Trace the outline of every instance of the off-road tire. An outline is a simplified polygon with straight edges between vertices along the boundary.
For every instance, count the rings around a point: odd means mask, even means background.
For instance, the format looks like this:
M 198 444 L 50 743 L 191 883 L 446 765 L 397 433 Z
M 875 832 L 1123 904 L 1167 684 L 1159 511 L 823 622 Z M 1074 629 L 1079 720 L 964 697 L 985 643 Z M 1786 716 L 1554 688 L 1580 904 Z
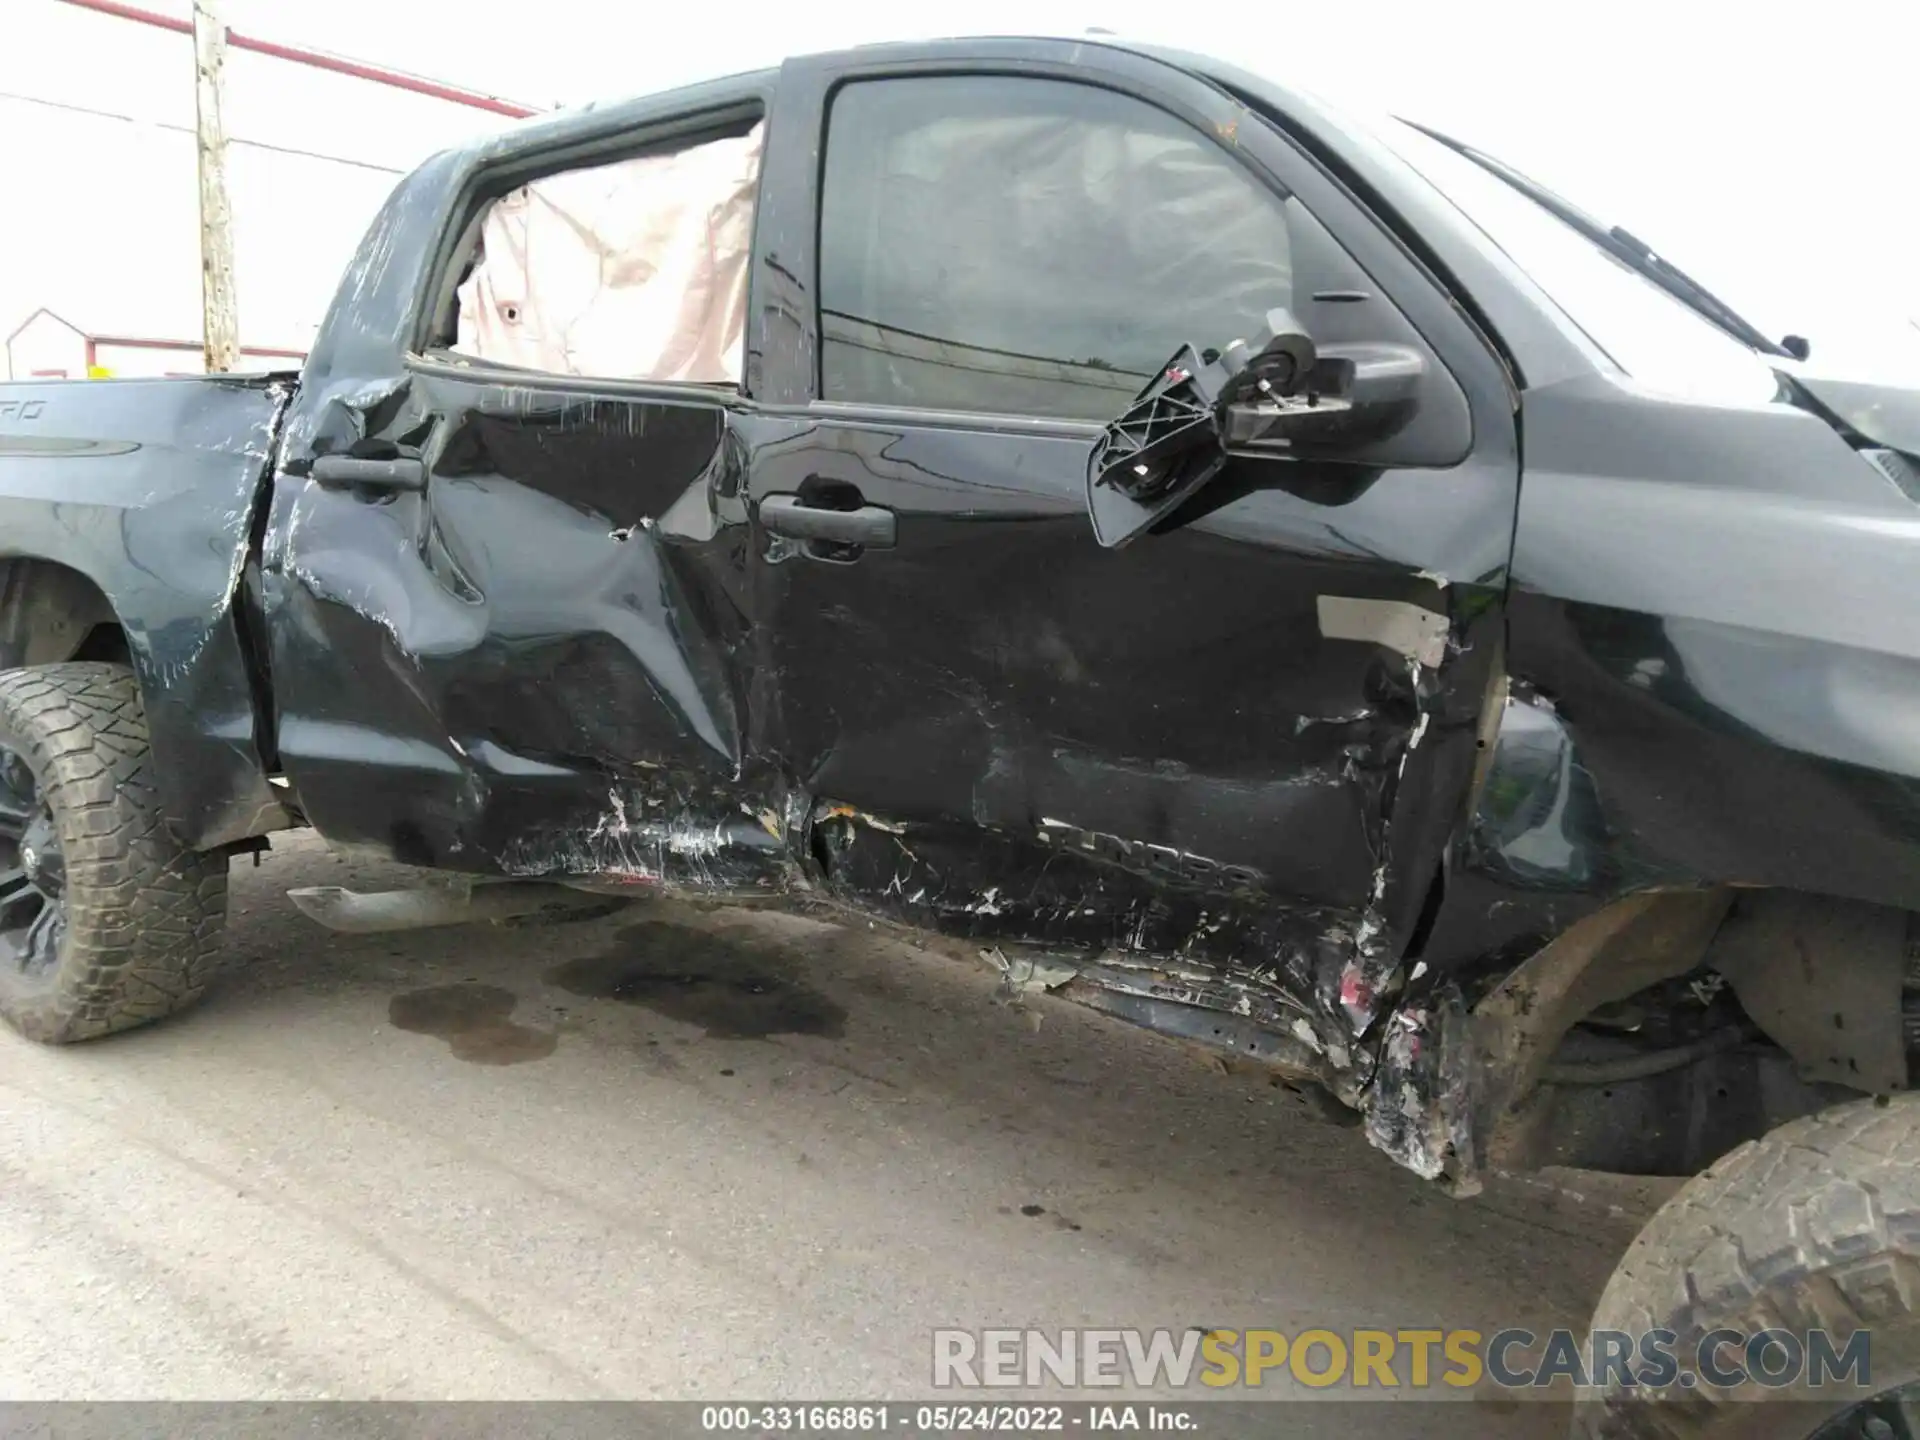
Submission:
M 47 798 L 66 858 L 66 930 L 53 964 L 37 976 L 0 966 L 0 1018 L 34 1041 L 63 1045 L 151 1023 L 190 1005 L 201 997 L 219 964 L 226 908 L 227 857 L 183 849 L 163 822 L 145 716 L 133 674 L 122 666 L 98 663 L 67 663 L 0 672 L 0 744 L 26 759 Z
M 1729 1153 L 1685 1186 L 1658 1212 L 1632 1244 L 1604 1290 L 1591 1328 L 1641 1333 L 1659 1327 L 1677 1333 L 1676 1355 L 1686 1368 L 1702 1336 L 1722 1326 L 1753 1333 L 1773 1327 L 1837 1331 L 1871 1330 L 1871 1387 L 1789 1388 L 1769 1400 L 1729 1397 L 1704 1388 L 1668 1389 L 1661 1398 L 1637 1397 L 1620 1385 L 1583 1393 L 1573 1432 L 1597 1440 L 1631 1437 L 1802 1440 L 1818 1428 L 1824 1415 L 1838 1414 L 1875 1393 L 1920 1379 L 1920 1093 L 1851 1103 L 1792 1122 Z

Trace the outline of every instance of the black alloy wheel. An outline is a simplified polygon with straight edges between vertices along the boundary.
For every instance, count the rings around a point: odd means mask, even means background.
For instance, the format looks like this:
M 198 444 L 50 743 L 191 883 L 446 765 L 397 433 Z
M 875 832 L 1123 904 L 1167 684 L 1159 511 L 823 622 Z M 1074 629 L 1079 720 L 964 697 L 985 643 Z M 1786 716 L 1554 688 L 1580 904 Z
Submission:
M 56 965 L 66 926 L 66 863 L 60 836 L 40 782 L 24 755 L 0 746 L 0 964 L 19 974 L 38 977 Z

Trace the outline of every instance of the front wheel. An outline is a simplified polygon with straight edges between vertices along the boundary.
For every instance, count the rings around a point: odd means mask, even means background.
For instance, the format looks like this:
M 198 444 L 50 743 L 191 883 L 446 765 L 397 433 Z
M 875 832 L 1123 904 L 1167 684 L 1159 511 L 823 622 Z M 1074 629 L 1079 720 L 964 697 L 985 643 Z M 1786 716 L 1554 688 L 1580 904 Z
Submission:
M 226 901 L 227 858 L 185 850 L 170 834 L 162 818 L 143 708 L 132 672 L 115 664 L 71 663 L 0 672 L 0 1017 L 29 1039 L 57 1045 L 92 1038 L 151 1022 L 192 1004 L 204 991 L 218 964 Z
M 1729 1153 L 1675 1194 L 1634 1241 L 1607 1286 L 1592 1319 L 1591 1356 L 1604 1332 L 1673 1331 L 1682 1375 L 1656 1395 L 1613 1382 L 1582 1395 L 1574 1430 L 1592 1440 L 1711 1437 L 1745 1440 L 1912 1440 L 1920 1435 L 1920 1124 L 1920 1093 L 1854 1102 L 1792 1122 Z M 1762 1351 L 1760 1370 L 1776 1370 L 1770 1381 L 1716 1390 L 1694 1365 L 1704 1338 L 1717 1331 L 1750 1338 L 1771 1330 L 1790 1333 L 1807 1352 L 1798 1374 L 1784 1364 L 1791 1350 Z M 1810 1354 L 1818 1342 L 1845 1360 L 1849 1339 L 1865 1330 L 1866 1374 L 1830 1363 L 1823 1378 Z M 1716 1343 L 1713 1374 L 1734 1375 L 1743 1358 L 1738 1338 Z

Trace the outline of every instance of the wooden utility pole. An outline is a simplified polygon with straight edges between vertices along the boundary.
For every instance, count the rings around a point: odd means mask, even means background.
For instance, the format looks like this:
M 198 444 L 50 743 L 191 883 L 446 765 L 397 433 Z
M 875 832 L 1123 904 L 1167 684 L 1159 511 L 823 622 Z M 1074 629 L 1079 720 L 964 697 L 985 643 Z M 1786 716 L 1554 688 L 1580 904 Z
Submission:
M 221 103 L 226 30 L 217 13 L 217 0 L 193 0 L 193 29 L 196 71 L 197 145 L 199 193 L 200 249 L 203 274 L 203 336 L 205 367 L 208 373 L 231 372 L 239 367 L 239 338 L 234 277 L 232 220 L 226 180 L 226 139 L 221 113 Z

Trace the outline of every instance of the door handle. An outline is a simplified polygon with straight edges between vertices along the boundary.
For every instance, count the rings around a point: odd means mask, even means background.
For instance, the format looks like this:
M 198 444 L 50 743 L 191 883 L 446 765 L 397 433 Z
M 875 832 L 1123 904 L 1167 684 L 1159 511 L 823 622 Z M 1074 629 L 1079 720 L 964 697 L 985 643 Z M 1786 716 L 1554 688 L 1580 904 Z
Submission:
M 896 544 L 897 520 L 894 512 L 883 507 L 869 505 L 850 510 L 827 509 L 809 505 L 800 495 L 774 494 L 762 498 L 759 507 L 761 522 L 769 532 L 798 539 L 817 540 L 875 548 L 891 548 Z
M 325 455 L 314 458 L 311 468 L 311 477 L 318 486 L 331 489 L 355 488 L 407 492 L 420 491 L 425 488 L 426 476 L 423 462 L 416 458 L 369 459 L 339 455 Z

